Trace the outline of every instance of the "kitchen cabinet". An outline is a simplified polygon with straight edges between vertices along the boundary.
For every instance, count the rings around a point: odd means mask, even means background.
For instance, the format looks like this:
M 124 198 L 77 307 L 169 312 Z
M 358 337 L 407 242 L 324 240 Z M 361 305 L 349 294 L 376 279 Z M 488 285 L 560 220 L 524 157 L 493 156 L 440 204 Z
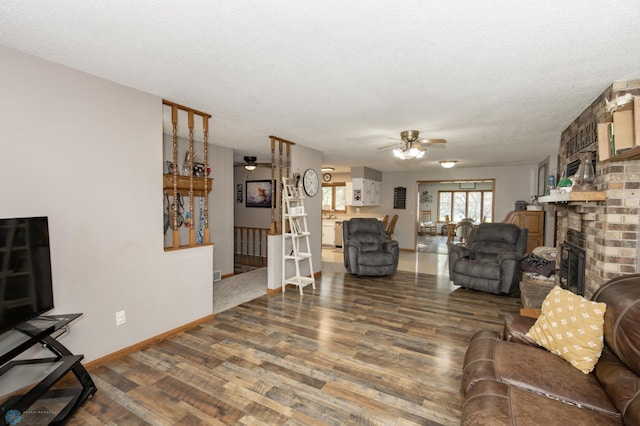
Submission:
M 526 252 L 531 253 L 535 247 L 542 246 L 544 245 L 544 211 L 526 210 L 517 210 L 509 212 L 503 221 L 505 223 L 515 223 L 518 227 L 528 229 Z
M 365 178 L 352 178 L 352 191 L 351 189 L 352 200 L 351 205 L 356 206 L 373 206 L 380 205 L 381 199 L 381 182 Z
M 343 226 L 342 221 L 336 221 L 335 225 L 334 234 L 334 245 L 337 247 L 342 247 L 343 245 Z
M 335 230 L 335 220 L 331 220 L 323 219 L 322 222 L 322 246 L 334 246 Z
M 349 206 L 353 205 L 353 186 L 352 182 L 345 182 L 346 200 L 346 205 Z

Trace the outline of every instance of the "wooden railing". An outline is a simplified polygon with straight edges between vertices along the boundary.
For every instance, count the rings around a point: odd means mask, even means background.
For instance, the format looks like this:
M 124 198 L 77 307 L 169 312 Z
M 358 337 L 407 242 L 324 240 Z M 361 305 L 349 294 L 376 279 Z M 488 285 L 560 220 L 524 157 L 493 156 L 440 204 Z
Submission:
M 208 135 L 210 114 L 204 113 L 163 99 L 163 104 L 171 107 L 172 135 L 172 147 L 171 172 L 163 176 L 163 187 L 168 206 L 175 205 L 174 209 L 169 208 L 168 214 L 172 231 L 172 242 L 170 247 L 165 247 L 165 250 L 185 248 L 211 244 L 210 240 L 209 219 L 209 193 L 211 189 L 212 179 L 205 176 L 208 169 Z M 180 176 L 178 168 L 178 127 L 179 111 L 187 112 L 187 124 L 189 132 L 188 144 L 184 166 L 188 172 L 188 176 Z M 194 129 L 194 119 L 196 115 L 202 118 L 202 133 L 203 153 L 202 176 L 195 176 Z M 179 216 L 179 210 L 178 205 L 179 193 L 189 198 L 189 205 L 187 210 L 190 214 L 188 233 L 188 244 L 180 245 Z M 198 218 L 194 206 L 194 200 L 197 194 L 202 198 L 201 213 Z
M 262 267 L 267 265 L 267 248 L 268 236 L 270 229 L 268 228 L 240 227 L 234 226 L 234 262 L 237 264 Z

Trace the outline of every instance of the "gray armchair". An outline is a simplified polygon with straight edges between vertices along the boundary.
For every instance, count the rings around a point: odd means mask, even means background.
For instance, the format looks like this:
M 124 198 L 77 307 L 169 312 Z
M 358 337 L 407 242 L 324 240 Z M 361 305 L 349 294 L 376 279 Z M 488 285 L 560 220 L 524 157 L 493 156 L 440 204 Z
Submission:
M 505 293 L 512 293 L 518 286 L 521 277 L 520 264 L 525 252 L 528 230 L 509 223 L 483 223 L 471 229 L 466 246 L 449 244 L 449 275 L 454 284 L 467 288 L 496 294 Z
M 354 218 L 343 222 L 343 239 L 344 265 L 349 273 L 360 276 L 374 276 L 391 275 L 396 272 L 399 258 L 399 249 L 398 242 L 394 240 L 386 240 L 385 230 L 381 222 L 374 218 Z

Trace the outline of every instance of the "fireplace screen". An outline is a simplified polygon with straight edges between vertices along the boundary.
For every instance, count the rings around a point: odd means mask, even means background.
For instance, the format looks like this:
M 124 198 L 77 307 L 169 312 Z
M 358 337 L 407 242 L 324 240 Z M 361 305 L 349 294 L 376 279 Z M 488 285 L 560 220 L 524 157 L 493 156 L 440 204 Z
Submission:
M 586 263 L 585 254 L 585 238 L 584 234 L 574 231 L 570 229 L 567 234 L 567 239 L 561 245 L 560 280 L 562 287 L 579 295 L 584 296 L 585 278 Z

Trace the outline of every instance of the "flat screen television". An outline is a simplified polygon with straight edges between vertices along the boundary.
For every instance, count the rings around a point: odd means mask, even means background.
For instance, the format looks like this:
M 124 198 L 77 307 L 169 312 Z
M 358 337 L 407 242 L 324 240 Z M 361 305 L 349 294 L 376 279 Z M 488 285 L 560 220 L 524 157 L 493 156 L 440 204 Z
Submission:
M 25 218 L 0 218 L 0 333 L 13 328 L 22 323 L 47 311 L 53 309 L 53 296 L 48 223 L 48 217 L 29 217 Z

